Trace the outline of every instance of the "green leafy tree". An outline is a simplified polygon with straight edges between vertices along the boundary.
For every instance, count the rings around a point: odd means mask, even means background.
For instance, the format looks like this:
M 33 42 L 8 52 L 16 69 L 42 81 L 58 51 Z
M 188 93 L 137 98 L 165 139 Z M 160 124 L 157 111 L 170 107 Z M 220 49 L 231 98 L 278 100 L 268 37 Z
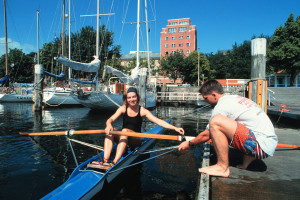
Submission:
M 276 71 L 284 70 L 291 75 L 290 84 L 292 86 L 294 86 L 296 77 L 299 72 L 300 68 L 300 15 L 294 21 L 294 15 L 291 13 L 284 25 L 277 28 L 274 33 L 267 50 L 267 60 L 268 64 L 272 66 Z
M 169 77 L 169 78 L 174 80 L 174 82 L 175 82 L 177 78 L 182 78 L 183 76 L 181 72 L 181 70 L 185 68 L 185 66 L 184 55 L 178 51 L 173 54 L 169 55 L 165 57 L 160 60 L 161 68 L 164 72 L 166 74 L 163 74 Z
M 210 75 L 213 71 L 210 68 L 209 62 L 203 53 L 195 51 L 193 51 L 193 52 L 189 54 L 189 56 L 185 58 L 185 67 L 180 70 L 182 75 L 183 75 L 183 81 L 186 82 L 193 84 L 197 84 L 198 80 L 198 60 L 199 62 L 199 77 L 201 83 L 202 81 L 202 74 L 206 77 L 210 77 Z
M 221 79 L 225 79 L 230 77 L 230 59 L 228 55 L 225 53 L 228 52 L 229 54 L 229 51 L 218 51 L 218 53 L 214 55 L 212 54 L 207 55 L 210 64 L 210 68 L 212 69 L 211 77 L 209 78 Z
M 34 75 L 33 77 L 34 69 L 34 62 L 33 58 L 34 58 L 33 54 L 31 54 L 27 55 L 22 52 L 22 50 L 18 49 L 14 48 L 16 49 L 10 49 L 8 55 L 8 72 L 9 78 L 11 83 L 18 82 L 28 83 L 32 83 L 33 81 Z M 5 55 L 2 55 L 0 59 L 0 75 L 2 78 L 5 74 Z
M 241 45 L 237 45 L 236 42 L 233 46 L 233 49 L 228 53 L 229 61 L 229 67 L 227 68 L 230 73 L 230 77 L 227 78 L 245 79 L 249 79 L 251 74 L 251 42 L 246 40 Z M 226 61 L 228 65 L 228 60 L 226 60 Z
M 82 27 L 79 32 L 73 33 L 71 35 L 71 59 L 78 62 L 87 63 L 91 62 L 96 54 L 96 30 L 90 26 Z M 113 45 L 113 32 L 108 31 L 104 25 L 99 27 L 99 57 L 102 67 L 104 64 L 116 62 L 114 60 L 120 58 L 120 53 L 121 47 L 118 45 Z M 51 71 L 52 61 L 53 63 L 53 57 L 61 55 L 62 50 L 61 38 L 55 37 L 53 41 L 44 45 L 41 51 L 41 55 L 42 63 L 47 71 Z M 67 57 L 69 51 L 69 47 L 68 43 L 69 37 L 65 34 L 66 48 L 63 55 Z M 86 73 L 73 71 L 73 75 L 78 76 L 83 76 L 87 75 Z M 54 68 L 53 74 L 54 73 L 58 74 L 62 69 L 58 66 Z M 58 65 L 55 61 L 54 65 Z M 111 59 L 113 61 L 107 61 Z M 102 72 L 103 68 L 100 68 Z

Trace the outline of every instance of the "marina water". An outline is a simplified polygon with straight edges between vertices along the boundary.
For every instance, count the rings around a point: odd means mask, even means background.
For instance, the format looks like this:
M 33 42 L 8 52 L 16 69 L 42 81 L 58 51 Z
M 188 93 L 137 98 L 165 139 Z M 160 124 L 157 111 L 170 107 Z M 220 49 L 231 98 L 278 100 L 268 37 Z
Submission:
M 70 147 L 65 136 L 37 136 L 33 137 L 21 136 L 18 132 L 39 132 L 75 130 L 104 129 L 106 120 L 114 113 L 95 111 L 83 107 L 63 108 L 45 108 L 41 114 L 33 114 L 32 109 L 33 104 L 26 104 L 2 103 L 0 108 L 0 199 L 39 199 L 66 181 L 76 166 Z M 189 199 L 194 197 L 197 191 L 198 177 L 199 173 L 197 171 L 201 163 L 202 147 L 198 146 L 193 150 L 188 150 L 180 152 L 175 151 L 138 165 L 122 175 L 115 185 L 105 191 L 103 195 L 113 194 L 112 198 L 147 199 L 174 199 L 178 196 L 185 196 Z M 210 108 L 180 107 L 163 106 L 155 109 L 152 113 L 162 119 L 172 118 L 171 124 L 185 128 L 186 135 L 194 136 L 205 128 L 207 121 L 210 116 Z M 79 163 L 83 162 L 98 152 L 94 149 L 74 143 L 72 145 Z M 71 138 L 82 141 L 103 146 L 104 134 L 96 135 L 76 135 Z M 153 148 L 154 149 L 179 145 L 178 141 L 157 140 Z M 155 126 L 152 122 L 146 121 L 143 125 L 143 132 Z M 122 126 L 122 121 L 118 120 L 114 125 L 119 130 Z M 176 132 L 169 130 L 163 134 L 176 134 Z M 150 153 L 150 156 L 155 156 L 161 152 Z

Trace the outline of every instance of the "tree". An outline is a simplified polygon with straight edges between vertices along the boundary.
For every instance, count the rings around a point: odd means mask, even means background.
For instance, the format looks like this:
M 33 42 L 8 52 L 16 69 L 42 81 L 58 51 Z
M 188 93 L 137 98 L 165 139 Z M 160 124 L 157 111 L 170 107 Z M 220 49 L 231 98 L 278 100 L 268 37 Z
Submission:
M 300 15 L 294 21 L 294 15 L 291 13 L 289 17 L 285 23 L 284 26 L 280 25 L 275 31 L 268 47 L 267 54 L 267 60 L 268 64 L 272 66 L 277 71 L 281 70 L 285 70 L 289 74 L 291 75 L 290 84 L 292 86 L 294 86 L 296 77 L 299 72 L 300 68 Z
M 160 60 L 161 68 L 165 73 L 165 75 L 174 80 L 174 82 L 175 82 L 177 78 L 182 78 L 181 70 L 184 69 L 185 66 L 184 55 L 177 51 L 174 54 L 168 55 Z
M 240 45 L 235 44 L 233 45 L 233 49 L 228 53 L 229 61 L 228 73 L 229 71 L 231 76 L 227 78 L 244 79 L 248 79 L 252 77 L 250 77 L 251 71 L 251 42 L 246 40 Z
M 79 32 L 73 33 L 71 35 L 71 59 L 78 62 L 87 63 L 91 62 L 96 54 L 96 31 L 92 26 L 87 26 L 82 28 Z M 99 27 L 99 57 L 102 66 L 107 63 L 107 60 L 117 59 L 120 58 L 120 53 L 121 47 L 118 45 L 113 45 L 113 32 L 108 31 L 104 25 Z M 44 45 L 41 51 L 41 62 L 44 66 L 47 71 L 51 71 L 52 62 L 53 57 L 61 56 L 61 50 L 62 46 L 61 42 L 61 38 L 55 37 L 53 41 Z M 66 45 L 68 43 L 69 37 L 65 34 L 66 49 L 64 52 L 64 56 L 67 56 L 69 51 L 69 45 Z M 53 73 L 58 74 L 61 68 L 55 67 Z M 112 63 L 115 61 L 109 61 L 108 63 Z M 79 72 L 72 72 L 77 74 Z
M 226 51 L 218 51 L 218 53 L 214 55 L 213 54 L 207 55 L 209 62 L 211 70 L 212 68 L 211 78 L 220 79 L 224 79 L 229 78 L 231 74 L 230 71 L 230 59 L 228 55 L 226 55 Z
M 16 49 L 10 49 L 8 55 L 8 73 L 10 80 L 11 83 L 16 82 L 31 83 L 33 82 L 34 64 L 32 54 L 26 55 L 21 51 L 23 50 L 18 49 L 14 48 Z M 5 75 L 5 55 L 2 55 L 0 59 L 0 73 L 1 77 Z
M 202 52 L 193 51 L 189 56 L 185 58 L 185 67 L 180 70 L 182 75 L 183 75 L 183 81 L 186 82 L 190 83 L 195 84 L 198 82 L 198 60 L 200 65 L 199 72 L 200 78 L 199 76 L 200 81 L 203 73 L 205 77 L 210 77 L 213 71 L 210 69 L 209 62 Z

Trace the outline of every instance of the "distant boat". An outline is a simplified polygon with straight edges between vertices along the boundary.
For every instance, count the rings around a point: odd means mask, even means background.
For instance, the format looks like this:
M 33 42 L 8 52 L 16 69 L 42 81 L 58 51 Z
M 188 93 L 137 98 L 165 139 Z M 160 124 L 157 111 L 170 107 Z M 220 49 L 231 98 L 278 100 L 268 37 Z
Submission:
M 138 18 L 137 35 L 137 64 L 135 68 L 131 72 L 131 76 L 127 75 L 116 69 L 110 66 L 105 65 L 106 72 L 118 77 L 112 77 L 117 79 L 121 83 L 112 84 L 108 81 L 107 85 L 99 85 L 97 79 L 90 83 L 94 84 L 96 89 L 93 91 L 84 91 L 80 89 L 73 93 L 77 96 L 73 96 L 77 102 L 78 101 L 81 104 L 92 109 L 103 110 L 116 110 L 119 106 L 123 105 L 123 96 L 122 92 L 126 90 L 126 88 L 133 87 L 134 84 L 136 88 L 138 88 L 140 71 L 139 66 L 139 30 L 140 32 L 139 24 L 139 20 Z M 152 87 L 148 84 L 146 94 L 146 107 L 149 108 L 155 107 L 157 102 L 156 88 Z M 83 66 L 80 70 L 87 72 L 96 72 L 96 78 L 98 73 L 99 68 L 97 69 L 94 60 L 89 66 Z M 74 69 L 70 60 L 63 60 L 62 58 L 58 58 L 58 61 L 60 61 Z M 96 52 L 95 60 L 99 59 L 98 58 L 98 38 L 96 41 Z M 97 39 L 99 36 L 99 28 L 97 25 Z M 92 71 L 92 63 L 95 69 L 96 70 Z M 139 8 L 138 10 L 138 17 L 139 15 Z M 100 62 L 98 66 L 100 68 Z M 99 16 L 99 13 L 96 14 Z M 96 18 L 99 20 L 99 17 Z
M 43 103 L 47 106 L 81 106 L 81 104 L 75 100 L 72 96 L 74 96 L 74 95 L 71 88 L 66 87 L 62 84 L 65 79 L 65 75 L 63 71 L 60 75 L 56 75 L 48 72 L 44 72 L 44 75 L 48 75 L 54 78 L 58 81 L 55 83 L 55 87 L 52 87 L 43 89 Z M 64 38 L 64 29 L 62 32 L 62 38 Z M 70 73 L 71 73 L 69 70 L 69 82 L 71 77 Z M 64 15 L 65 17 L 65 12 L 63 10 L 63 17 Z M 69 55 L 70 57 L 70 52 L 71 50 L 69 47 Z M 69 29 L 69 35 L 71 34 Z M 64 17 L 63 18 L 63 24 L 64 22 Z M 69 42 L 71 42 L 70 39 L 69 37 Z M 71 16 L 70 14 L 69 12 L 69 16 Z M 70 20 L 69 18 L 69 22 L 70 24 Z M 62 6 L 65 7 L 65 5 Z
M 33 95 L 32 92 L 32 88 L 28 89 L 29 88 L 21 88 L 21 91 L 20 89 L 18 94 L 14 87 L 9 87 L 9 83 L 8 66 L 8 51 L 7 32 L 6 12 L 6 5 L 5 0 L 4 1 L 4 8 L 5 28 L 5 47 L 6 51 L 5 55 L 6 73 L 6 75 L 1 79 L 0 80 L 0 87 L 1 85 L 0 92 L 0 102 L 32 102 Z

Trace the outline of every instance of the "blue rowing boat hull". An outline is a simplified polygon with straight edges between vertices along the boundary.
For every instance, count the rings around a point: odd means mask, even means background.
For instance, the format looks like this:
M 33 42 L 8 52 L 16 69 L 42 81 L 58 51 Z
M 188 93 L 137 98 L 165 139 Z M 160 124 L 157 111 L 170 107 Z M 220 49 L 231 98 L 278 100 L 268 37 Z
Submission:
M 123 170 L 121 169 L 129 165 L 141 155 L 137 152 L 143 152 L 152 145 L 155 139 L 143 138 L 143 143 L 138 147 L 133 150 L 129 150 L 121 159 L 120 161 L 104 174 L 98 173 L 95 171 L 87 169 L 87 165 L 93 161 L 100 159 L 99 154 L 95 156 L 81 164 L 75 169 L 67 181 L 63 184 L 42 198 L 44 200 L 49 199 L 53 199 L 57 200 L 61 199 L 65 200 L 84 199 L 90 199 L 103 189 L 104 182 L 109 183 L 115 179 Z M 157 126 L 147 132 L 147 133 L 158 134 L 162 132 L 164 128 Z M 170 118 L 166 121 L 170 123 Z M 101 154 L 103 158 L 103 151 Z

